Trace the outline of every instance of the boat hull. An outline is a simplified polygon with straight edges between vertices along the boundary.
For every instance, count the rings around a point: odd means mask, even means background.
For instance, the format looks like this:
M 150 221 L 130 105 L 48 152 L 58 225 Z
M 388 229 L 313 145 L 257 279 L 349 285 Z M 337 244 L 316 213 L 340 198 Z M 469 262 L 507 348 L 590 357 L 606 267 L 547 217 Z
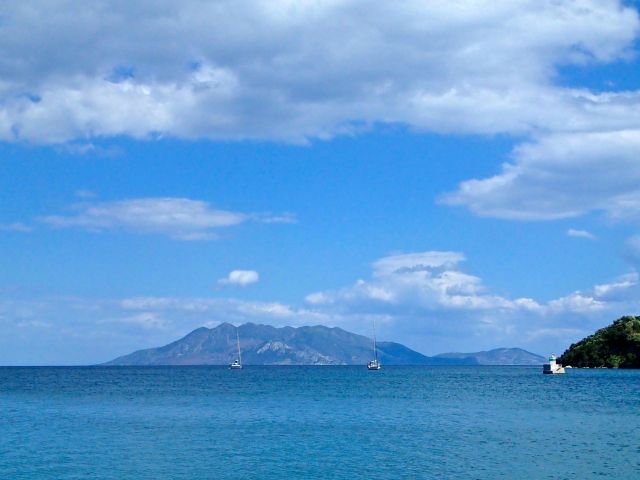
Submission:
M 381 366 L 377 361 L 372 361 L 367 365 L 367 369 L 370 370 L 380 370 Z

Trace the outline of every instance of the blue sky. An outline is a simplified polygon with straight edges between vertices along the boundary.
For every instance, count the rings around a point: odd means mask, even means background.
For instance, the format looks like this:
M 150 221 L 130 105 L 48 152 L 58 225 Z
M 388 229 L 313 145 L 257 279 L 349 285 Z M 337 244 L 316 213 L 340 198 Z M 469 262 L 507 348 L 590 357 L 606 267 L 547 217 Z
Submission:
M 640 95 L 637 54 L 640 25 L 636 4 L 611 1 L 540 2 L 406 2 L 370 5 L 346 0 L 313 4 L 302 2 L 211 2 L 98 4 L 80 9 L 68 2 L 9 2 L 0 9 L 0 320 L 0 364 L 67 364 L 100 362 L 136 349 L 164 344 L 199 326 L 228 321 L 289 325 L 326 324 L 369 335 L 374 318 L 384 339 L 399 341 L 428 354 L 518 346 L 542 353 L 560 352 L 569 344 L 618 317 L 638 312 L 640 241 Z

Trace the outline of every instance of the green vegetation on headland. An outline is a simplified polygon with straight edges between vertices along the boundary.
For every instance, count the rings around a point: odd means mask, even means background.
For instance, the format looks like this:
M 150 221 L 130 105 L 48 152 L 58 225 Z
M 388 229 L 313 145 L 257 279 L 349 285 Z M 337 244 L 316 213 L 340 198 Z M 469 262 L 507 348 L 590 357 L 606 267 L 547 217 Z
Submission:
M 595 333 L 572 345 L 566 350 L 558 360 L 561 364 L 576 367 L 640 368 L 640 316 L 624 316 L 606 327 L 599 330 Z

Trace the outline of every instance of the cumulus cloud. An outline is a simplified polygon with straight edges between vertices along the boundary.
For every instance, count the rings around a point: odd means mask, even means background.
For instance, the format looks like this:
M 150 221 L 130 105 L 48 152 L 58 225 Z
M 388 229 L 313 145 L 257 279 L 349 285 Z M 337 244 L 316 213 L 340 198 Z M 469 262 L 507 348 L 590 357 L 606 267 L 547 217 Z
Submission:
M 313 293 L 306 297 L 308 304 L 330 306 L 344 312 L 377 313 L 381 312 L 402 314 L 424 312 L 437 312 L 443 310 L 518 310 L 535 310 L 542 307 L 532 299 L 518 299 L 514 301 L 489 293 L 482 283 L 481 279 L 460 270 L 459 265 L 464 259 L 463 255 L 457 252 L 430 251 L 426 252 L 393 255 L 379 259 L 373 263 L 372 279 L 368 280 L 358 280 L 354 285 L 335 291 Z
M 153 198 L 154 197 L 105 202 L 89 202 L 79 203 L 71 207 L 72 213 L 65 215 L 50 215 L 39 218 L 40 222 L 55 228 L 77 228 L 97 232 L 111 230 L 123 230 L 141 233 L 162 234 L 178 240 L 208 240 L 216 238 L 218 229 L 234 226 L 254 219 L 267 223 L 271 215 L 253 215 L 217 209 L 205 201 L 182 198 L 163 197 Z
M 615 0 L 580 0 L 573 2 L 515 0 L 508 2 L 477 1 L 473 2 L 421 1 L 361 3 L 355 0 L 320 2 L 258 0 L 241 4 L 230 0 L 207 3 L 197 1 L 161 2 L 90 3 L 79 10 L 74 2 L 23 1 L 3 4 L 0 48 L 0 139 L 52 143 L 117 135 L 145 138 L 163 135 L 233 139 L 258 138 L 304 141 L 354 131 L 378 122 L 401 123 L 417 128 L 446 132 L 527 133 L 551 129 L 570 130 L 589 128 L 596 122 L 610 124 L 634 121 L 637 99 L 632 95 L 594 95 L 553 85 L 558 66 L 585 65 L 628 58 L 639 27 L 637 12 Z
M 438 251 L 430 251 L 425 252 L 402 254 L 396 254 L 381 258 L 373 263 L 374 276 L 383 276 L 392 274 L 449 267 L 452 267 L 465 259 L 464 255 L 458 252 Z
M 567 230 L 566 234 L 571 237 L 582 238 L 590 240 L 596 240 L 597 238 L 595 235 L 590 232 L 585 230 L 571 228 Z
M 513 162 L 505 164 L 499 174 L 489 178 L 468 180 L 460 184 L 458 190 L 442 197 L 442 202 L 451 205 L 465 206 L 478 215 L 492 217 L 521 220 L 549 220 L 574 217 L 593 211 L 603 211 L 610 219 L 640 221 L 640 164 L 637 159 L 640 154 L 640 130 L 615 131 L 548 135 L 528 144 L 515 147 Z
M 584 335 L 608 323 L 617 316 L 638 310 L 640 287 L 638 276 L 635 272 L 585 291 L 577 291 L 547 302 L 540 302 L 530 298 L 508 298 L 491 292 L 478 277 L 464 272 L 460 265 L 464 258 L 459 252 L 431 252 L 391 255 L 374 262 L 371 278 L 358 280 L 353 284 L 338 290 L 316 292 L 305 297 L 310 309 L 341 317 L 341 321 L 377 317 L 392 331 L 411 342 L 422 337 L 424 342 L 443 341 L 450 345 L 463 344 L 492 348 L 501 344 L 527 346 L 536 349 L 547 342 L 552 345 L 567 345 Z
M 244 287 L 254 283 L 257 283 L 259 279 L 259 275 L 258 272 L 251 270 L 234 270 L 229 273 L 227 277 L 218 280 L 218 285 L 237 286 Z

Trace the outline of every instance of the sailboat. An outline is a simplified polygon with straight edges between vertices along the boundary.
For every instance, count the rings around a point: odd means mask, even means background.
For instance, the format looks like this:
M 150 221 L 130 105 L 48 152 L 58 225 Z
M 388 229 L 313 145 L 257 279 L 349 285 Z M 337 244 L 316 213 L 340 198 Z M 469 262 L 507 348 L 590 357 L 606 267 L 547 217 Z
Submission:
M 240 369 L 242 368 L 241 355 L 240 347 L 239 338 L 238 328 L 236 328 L 237 340 L 237 359 L 232 362 L 229 366 L 230 369 Z
M 373 326 L 373 347 L 374 359 L 370 361 L 367 365 L 368 370 L 380 370 L 381 366 L 381 365 L 378 359 L 377 350 L 376 338 L 375 327 L 375 321 L 374 319 Z

